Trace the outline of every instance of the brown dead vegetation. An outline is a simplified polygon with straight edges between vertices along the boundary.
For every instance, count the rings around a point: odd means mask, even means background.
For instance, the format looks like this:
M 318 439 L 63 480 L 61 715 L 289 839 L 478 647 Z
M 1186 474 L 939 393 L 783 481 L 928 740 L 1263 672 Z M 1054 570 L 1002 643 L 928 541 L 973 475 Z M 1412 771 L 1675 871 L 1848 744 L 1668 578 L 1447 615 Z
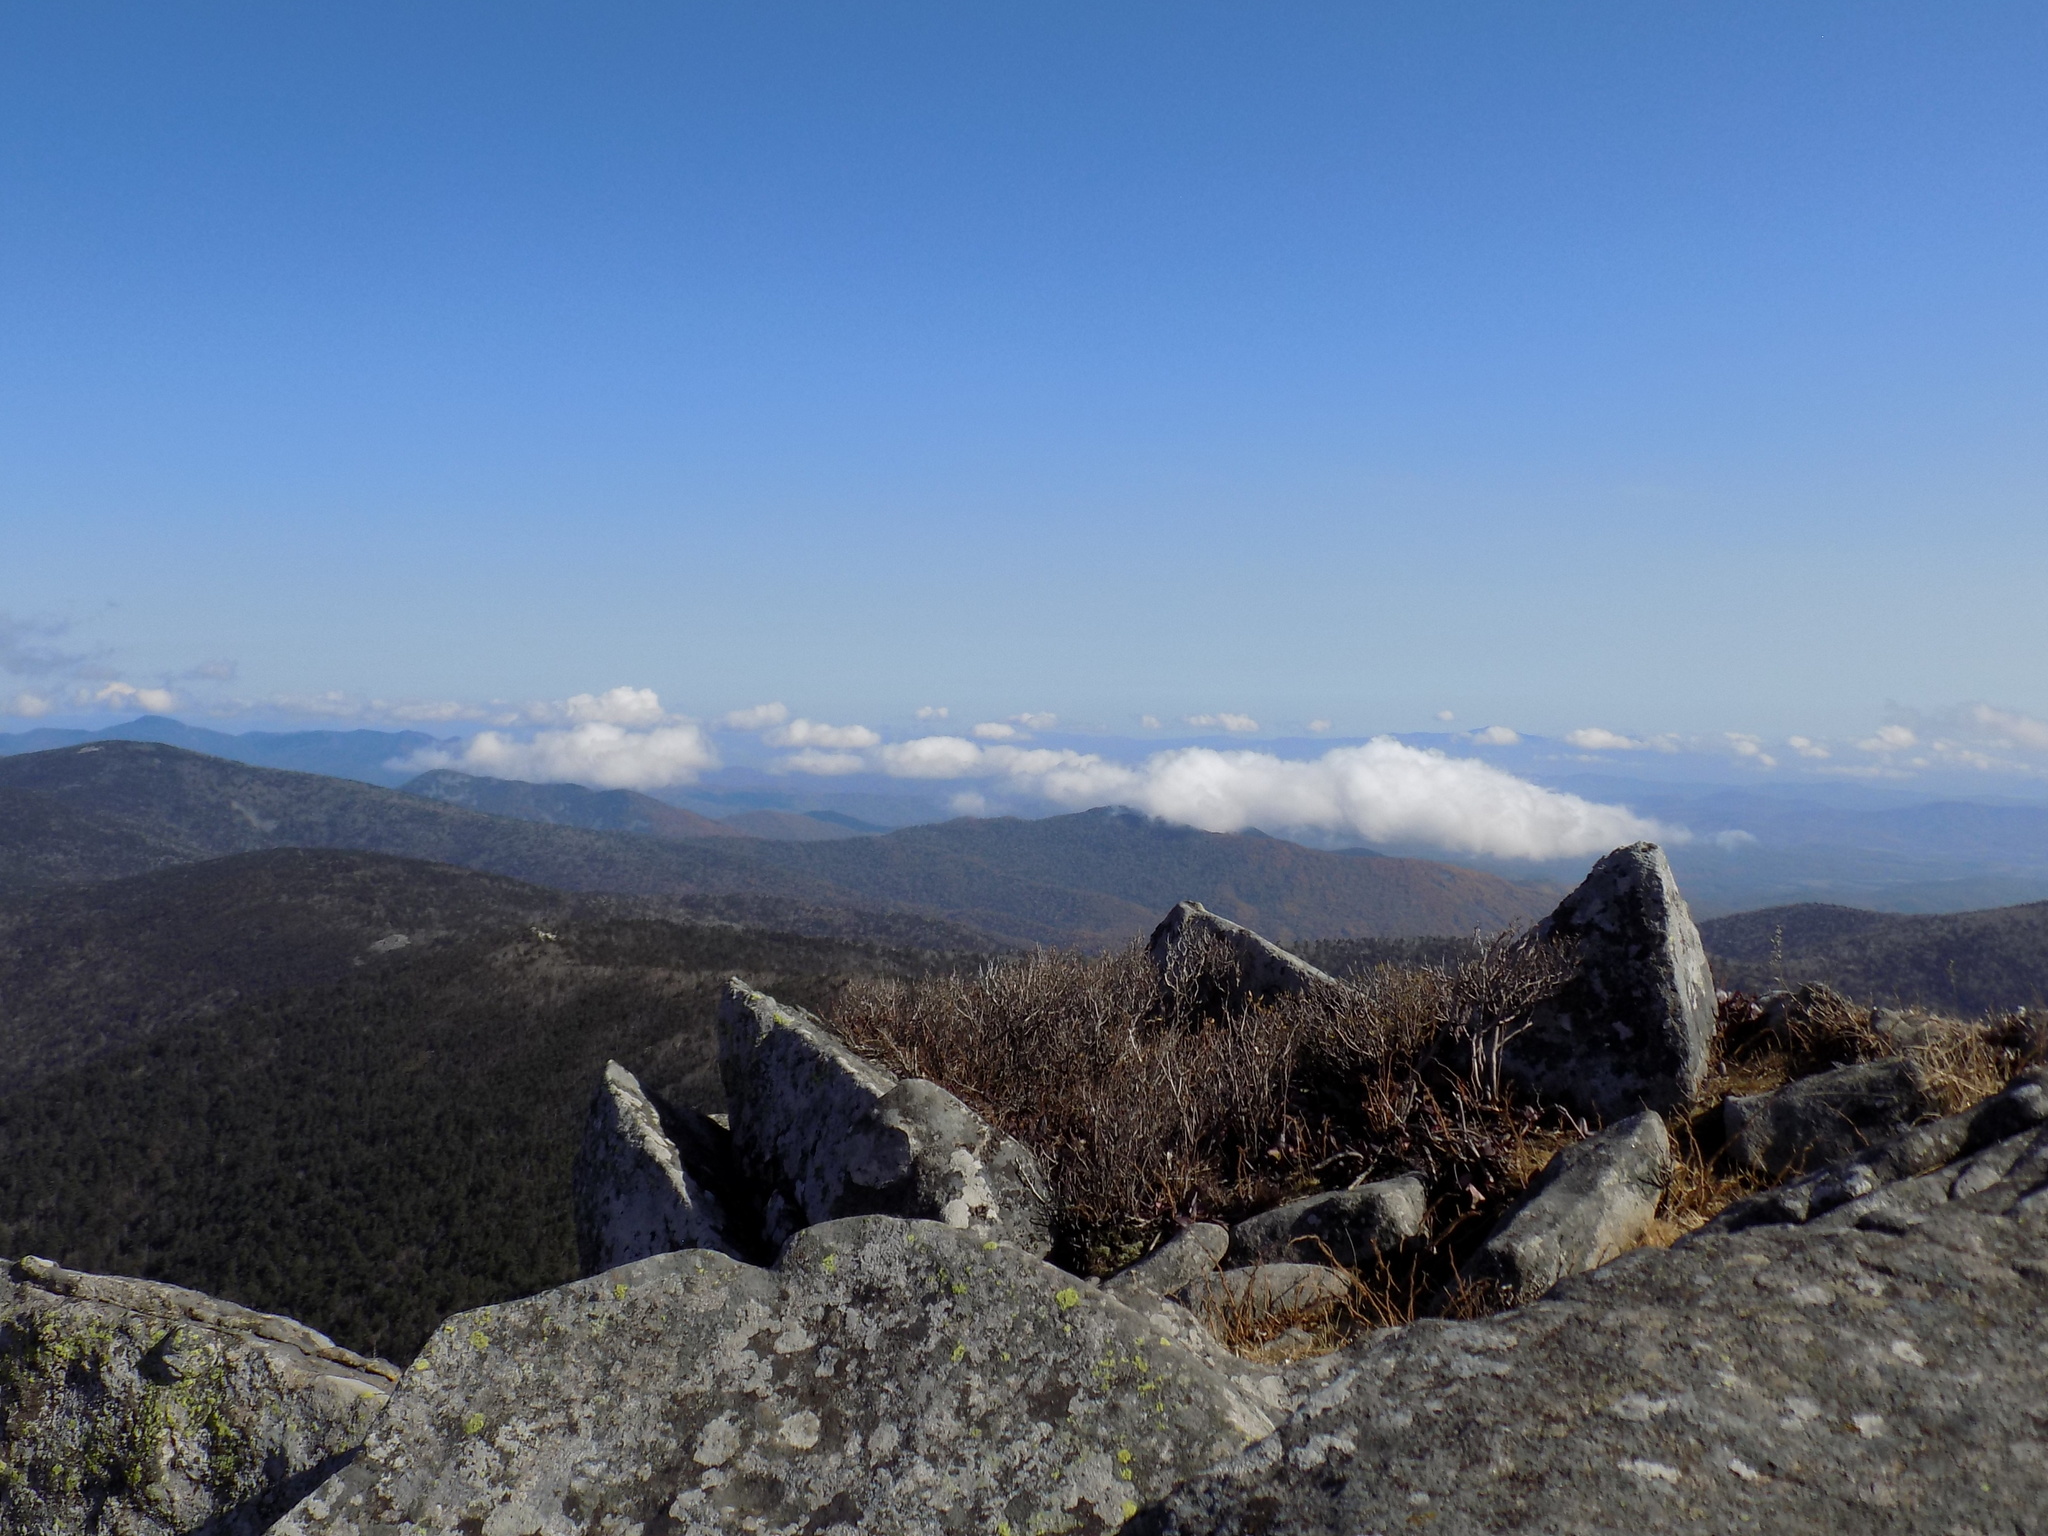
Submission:
M 1254 1005 L 1229 1004 L 1234 962 L 1222 946 L 1192 947 L 1163 979 L 1139 944 L 1098 957 L 1050 952 L 992 962 L 974 973 L 857 981 L 841 996 L 833 1023 L 854 1047 L 901 1073 L 938 1081 L 1039 1154 L 1053 1185 L 1056 1261 L 1083 1273 L 1104 1274 L 1141 1256 L 1182 1221 L 1234 1220 L 1287 1199 L 1416 1171 L 1432 1196 L 1426 1238 L 1353 1275 L 1350 1298 L 1307 1317 L 1221 1316 L 1210 1322 L 1236 1349 L 1266 1359 L 1314 1353 L 1358 1332 L 1433 1315 L 1481 1316 L 1504 1299 L 1459 1272 L 1493 1224 L 1558 1149 L 1594 1129 L 1557 1106 L 1525 1101 L 1500 1076 L 1500 1047 L 1569 973 L 1574 957 L 1562 948 L 1506 935 L 1442 965 L 1382 966 L 1339 987 Z M 1678 1156 L 1650 1242 L 1670 1243 L 1757 1187 L 1751 1177 L 1719 1166 L 1723 1097 L 1768 1091 L 1799 1075 L 1900 1052 L 1864 1009 L 1820 986 L 1761 1002 L 1741 994 L 1723 999 L 1719 1044 L 1707 1082 L 1689 1110 L 1669 1116 Z M 2048 1046 L 2026 1015 L 1976 1022 L 1917 1019 L 1913 1049 L 1945 1113 L 1994 1092 Z

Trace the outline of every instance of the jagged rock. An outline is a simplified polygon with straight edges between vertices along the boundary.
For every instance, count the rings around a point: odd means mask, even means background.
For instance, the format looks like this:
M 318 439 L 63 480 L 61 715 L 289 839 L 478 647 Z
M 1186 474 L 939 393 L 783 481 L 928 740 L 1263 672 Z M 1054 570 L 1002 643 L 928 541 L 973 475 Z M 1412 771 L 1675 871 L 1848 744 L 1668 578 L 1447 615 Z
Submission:
M 73 1272 L 36 1257 L 0 1265 L 0 1528 L 13 1536 L 160 1536 L 202 1531 L 208 1536 L 252 1536 L 347 1461 L 399 1376 L 395 1367 L 345 1351 L 309 1327 L 177 1287 L 138 1280 Z
M 1342 1301 L 1350 1294 L 1350 1282 L 1341 1272 L 1320 1264 L 1274 1263 L 1218 1271 L 1201 1276 L 1177 1293 L 1180 1299 L 1199 1317 L 1213 1324 L 1234 1318 L 1247 1321 L 1311 1311 Z
M 1921 1069 L 1907 1058 L 1891 1059 L 1845 1066 L 1798 1079 L 1771 1093 L 1728 1097 L 1723 1106 L 1728 1152 L 1732 1164 L 1775 1177 L 1842 1159 L 1871 1144 L 1892 1137 L 1931 1111 L 1934 1106 Z
M 1505 1075 L 1532 1093 L 1602 1119 L 1615 1119 L 1645 1107 L 1662 1113 L 1685 1102 L 1703 1081 L 1715 1027 L 1715 990 L 1702 942 L 1661 848 L 1640 842 L 1611 852 L 1535 931 L 1538 939 L 1567 941 L 1578 948 L 1578 973 L 1559 992 L 1534 1010 L 1525 1026 L 1503 1044 L 1500 1062 Z
M 1564 1276 L 1596 1268 L 1639 1243 L 1650 1226 L 1673 1162 L 1668 1128 L 1656 1112 L 1644 1111 L 1596 1134 L 1561 1148 L 1531 1184 L 1523 1200 L 1501 1220 L 1476 1253 L 1467 1273 L 1471 1278 L 1496 1282 L 1518 1300 L 1531 1300 Z
M 361 1536 L 421 1528 L 509 1536 L 533 1533 L 892 1532 L 1107 1531 L 1190 1472 L 1270 1432 L 1271 1419 L 1248 1393 L 1151 1329 L 1140 1315 L 1007 1244 L 939 1224 L 869 1216 L 801 1231 L 769 1272 L 705 1252 L 666 1254 L 543 1294 L 450 1319 L 416 1362 L 355 1463 L 280 1522 L 278 1536 Z
M 1404 1175 L 1351 1189 L 1327 1192 L 1296 1200 L 1243 1220 L 1231 1229 L 1229 1255 L 1232 1264 L 1270 1263 L 1293 1261 L 1361 1268 L 1372 1262 L 1373 1255 L 1422 1234 L 1427 1214 L 1427 1197 L 1422 1181 L 1414 1175 Z
M 665 1126 L 663 1113 L 630 1072 L 616 1062 L 609 1062 L 587 1113 L 585 1129 L 572 1174 L 572 1193 L 579 1259 L 583 1274 L 590 1275 L 660 1253 L 700 1248 L 741 1256 L 727 1236 L 725 1211 L 705 1182 L 686 1165 Z
M 1667 1250 L 1645 1249 L 1562 1283 L 1536 1304 L 1477 1323 L 1425 1321 L 1374 1336 L 1269 1439 L 1185 1485 L 1132 1523 L 1132 1536 L 1332 1536 L 1429 1528 L 1446 1532 L 1547 1531 L 2038 1532 L 2048 1503 L 2048 1422 L 2040 1389 L 2048 1353 L 2048 1129 L 2038 1128 L 1988 1144 L 1971 1163 L 1919 1175 L 1931 1197 L 1915 1226 L 1847 1222 L 1842 1206 L 1817 1223 L 1702 1232 Z M 2021 1096 L 1976 1117 L 1961 1137 L 2035 1113 Z
M 1230 1246 L 1231 1230 L 1217 1223 L 1195 1222 L 1179 1231 L 1151 1254 L 1115 1274 L 1104 1284 L 1113 1291 L 1135 1288 L 1157 1296 L 1167 1296 L 1220 1267 Z
M 1890 1220 L 1909 1223 L 1918 1205 L 1945 1203 L 1957 1183 L 1969 1194 L 1966 1159 L 1995 1143 L 2007 1142 L 2048 1121 L 2048 1066 L 2021 1075 L 2007 1089 L 1962 1112 L 1928 1123 L 1796 1180 L 1730 1205 L 1704 1228 L 1709 1232 L 1737 1232 L 1756 1226 L 1806 1223 L 1840 1211 L 1845 1222 Z M 1956 1179 L 1944 1177 L 1944 1168 L 1956 1169 Z
M 1196 901 L 1183 901 L 1176 905 L 1153 931 L 1149 941 L 1149 955 L 1162 976 L 1172 978 L 1191 944 L 1204 939 L 1218 942 L 1230 951 L 1236 966 L 1236 986 L 1230 1001 L 1237 1002 L 1316 991 L 1340 994 L 1349 991 L 1340 981 L 1239 924 L 1212 913 Z
M 1049 1189 L 1031 1151 L 1012 1138 L 1001 1136 L 946 1090 L 921 1079 L 901 1079 L 852 1053 L 819 1020 L 733 980 L 721 998 L 718 1015 L 720 1064 L 737 1155 L 747 1175 L 767 1192 L 762 1235 L 776 1245 L 802 1227 L 857 1214 L 885 1214 L 936 1220 L 979 1231 L 1041 1256 L 1049 1249 Z

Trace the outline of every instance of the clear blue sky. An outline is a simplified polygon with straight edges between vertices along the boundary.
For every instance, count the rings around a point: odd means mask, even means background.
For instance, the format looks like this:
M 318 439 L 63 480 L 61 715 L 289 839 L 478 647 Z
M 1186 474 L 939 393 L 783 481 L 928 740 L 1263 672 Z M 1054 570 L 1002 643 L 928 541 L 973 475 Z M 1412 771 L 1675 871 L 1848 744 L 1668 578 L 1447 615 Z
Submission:
M 698 714 L 760 701 L 885 726 L 925 702 L 1125 729 L 1142 713 L 1242 710 L 1279 725 L 1324 716 L 1342 733 L 1503 719 L 1525 729 L 1863 731 L 1893 702 L 1931 711 L 1971 700 L 2048 716 L 2048 8 L 1999 4 L 605 4 L 9 4 L 0 5 L 0 608 L 14 616 L 18 686 L 114 675 L 200 700 L 339 692 L 388 698 L 554 698 L 631 683 Z M 180 676 L 205 661 L 233 661 L 232 683 Z

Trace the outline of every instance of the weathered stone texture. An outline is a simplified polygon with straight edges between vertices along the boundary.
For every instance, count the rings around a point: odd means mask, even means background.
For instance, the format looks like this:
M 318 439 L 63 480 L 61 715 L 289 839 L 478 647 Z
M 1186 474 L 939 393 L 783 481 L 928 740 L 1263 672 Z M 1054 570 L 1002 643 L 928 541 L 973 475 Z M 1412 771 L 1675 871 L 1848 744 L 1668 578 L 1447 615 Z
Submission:
M 1877 1142 L 1891 1138 L 1931 1112 L 1934 1106 L 1921 1070 L 1906 1057 L 1843 1066 L 1793 1081 L 1770 1093 L 1729 1097 L 1723 1106 L 1729 1161 L 1735 1166 L 1774 1177 L 1835 1162 Z
M 689 1249 L 709 1249 L 740 1256 L 726 1234 L 726 1215 L 716 1196 L 684 1162 L 663 1123 L 663 1115 L 632 1074 L 616 1062 L 609 1062 L 590 1106 L 572 1177 L 572 1202 L 581 1270 L 586 1276 L 660 1253 Z
M 1375 1337 L 1274 1436 L 1178 1490 L 1133 1524 L 1142 1533 L 1348 1533 L 1412 1531 L 1993 1533 L 2039 1536 L 2048 1522 L 2048 1131 L 2037 1129 L 1983 1147 L 1975 1163 L 1920 1176 L 1931 1187 L 1910 1211 L 1867 1210 L 1859 1223 L 1839 1207 L 1825 1222 L 1696 1235 L 1668 1251 L 1642 1250 L 1561 1284 L 1542 1302 L 1480 1323 L 1422 1322 Z
M 1217 1223 L 1195 1222 L 1176 1233 L 1152 1253 L 1109 1278 L 1105 1283 L 1113 1292 L 1135 1288 L 1160 1297 L 1174 1293 L 1200 1277 L 1216 1270 L 1226 1256 L 1231 1240 L 1231 1230 Z
M 1602 1132 L 1559 1149 L 1530 1186 L 1523 1200 L 1502 1219 L 1475 1255 L 1469 1274 L 1498 1283 L 1519 1300 L 1533 1299 L 1562 1277 L 1596 1268 L 1639 1243 L 1650 1226 L 1673 1164 L 1670 1138 L 1663 1119 L 1646 1110 Z
M 1243 926 L 1212 913 L 1196 901 L 1179 902 L 1156 927 L 1149 940 L 1149 954 L 1163 977 L 1173 978 L 1191 946 L 1206 941 L 1221 944 L 1234 959 L 1236 973 L 1232 1001 L 1261 1000 L 1277 995 L 1290 995 L 1321 990 L 1337 995 L 1350 990 L 1335 978 Z
M 338 1467 L 358 1444 L 398 1377 L 395 1367 L 344 1351 L 309 1327 L 180 1288 L 138 1280 L 73 1272 L 37 1258 L 0 1265 L 0 1527 L 11 1536 L 252 1536 Z
M 1233 1264 L 1293 1262 L 1330 1263 L 1363 1268 L 1381 1251 L 1389 1251 L 1423 1232 L 1427 1215 L 1427 1197 L 1422 1181 L 1414 1175 L 1404 1175 L 1351 1189 L 1327 1192 L 1290 1202 L 1241 1221 L 1231 1231 L 1229 1258 Z
M 1608 1121 L 1644 1108 L 1665 1112 L 1687 1100 L 1703 1080 L 1715 1027 L 1714 987 L 1703 945 L 1661 848 L 1641 842 L 1609 853 L 1538 928 L 1536 937 L 1571 942 L 1579 952 L 1578 973 L 1557 995 L 1537 1008 L 1526 1026 L 1503 1046 L 1501 1062 L 1506 1075 L 1532 1093 Z
M 948 1091 L 919 1079 L 900 1079 L 851 1052 L 819 1020 L 733 980 L 719 1006 L 720 1063 L 737 1155 L 746 1174 L 766 1193 L 762 1233 L 774 1245 L 804 1227 L 852 1215 L 889 1214 L 970 1227 L 1040 1255 L 1049 1250 L 1049 1189 L 1031 1151 L 1012 1138 L 999 1135 Z
M 664 1255 L 544 1294 L 450 1319 L 414 1366 L 356 1462 L 282 1521 L 279 1536 L 361 1536 L 416 1529 L 478 1532 L 480 1536 L 733 1532 L 890 1533 L 1107 1531 L 1190 1472 L 1270 1432 L 1271 1420 L 1250 1394 L 1153 1330 L 1142 1316 L 1018 1250 L 942 1224 L 869 1217 L 809 1228 L 790 1243 L 772 1272 L 704 1252 Z

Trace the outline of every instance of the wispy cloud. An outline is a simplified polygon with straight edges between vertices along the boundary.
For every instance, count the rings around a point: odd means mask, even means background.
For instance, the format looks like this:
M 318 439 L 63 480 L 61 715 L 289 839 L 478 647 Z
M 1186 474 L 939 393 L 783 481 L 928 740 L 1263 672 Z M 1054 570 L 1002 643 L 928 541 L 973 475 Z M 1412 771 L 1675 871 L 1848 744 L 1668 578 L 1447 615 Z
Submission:
M 601 694 L 578 694 L 568 699 L 527 705 L 520 713 L 527 722 L 574 722 L 547 726 L 523 737 L 504 730 L 486 730 L 454 746 L 430 748 L 393 765 L 418 771 L 442 767 L 483 776 L 538 782 L 574 782 L 601 788 L 654 789 L 692 782 L 699 774 L 718 765 L 718 758 L 704 730 L 694 721 L 667 713 L 654 690 L 620 687 Z
M 788 718 L 789 712 L 786 706 L 780 702 L 770 702 L 731 711 L 720 717 L 718 724 L 726 729 L 747 732 L 759 731 L 780 724 Z
M 6 712 L 17 717 L 28 718 L 38 718 L 52 713 L 56 705 L 45 696 L 25 690 L 13 694 Z
M 141 687 L 117 680 L 91 692 L 79 690 L 79 702 L 117 712 L 136 707 L 153 714 L 167 713 L 178 707 L 178 697 L 173 691 L 163 688 Z
M 1501 725 L 1492 725 L 1469 733 L 1468 739 L 1477 745 L 1510 746 L 1519 744 L 1522 739 L 1521 734 L 1509 727 Z
M 0 670 L 17 677 L 34 679 L 79 676 L 98 658 L 94 653 L 64 648 L 56 643 L 68 635 L 72 627 L 69 622 L 53 619 L 22 619 L 0 610 Z
M 1200 728 L 1220 728 L 1232 734 L 1249 734 L 1257 732 L 1260 727 L 1256 719 L 1242 713 L 1220 712 L 1196 714 L 1184 717 L 1185 724 Z
M 1566 743 L 1583 751 L 1599 752 L 1622 751 L 1654 751 L 1673 754 L 1681 749 L 1678 740 L 1668 735 L 1635 738 L 1596 725 L 1567 732 L 1563 738 Z
M 920 720 L 942 720 L 949 717 L 950 712 L 948 707 L 926 705 L 918 708 L 915 712 L 915 717 Z
M 819 748 L 840 750 L 869 748 L 880 744 L 881 736 L 870 728 L 859 725 L 832 725 L 798 718 L 767 733 L 765 739 L 772 747 Z

